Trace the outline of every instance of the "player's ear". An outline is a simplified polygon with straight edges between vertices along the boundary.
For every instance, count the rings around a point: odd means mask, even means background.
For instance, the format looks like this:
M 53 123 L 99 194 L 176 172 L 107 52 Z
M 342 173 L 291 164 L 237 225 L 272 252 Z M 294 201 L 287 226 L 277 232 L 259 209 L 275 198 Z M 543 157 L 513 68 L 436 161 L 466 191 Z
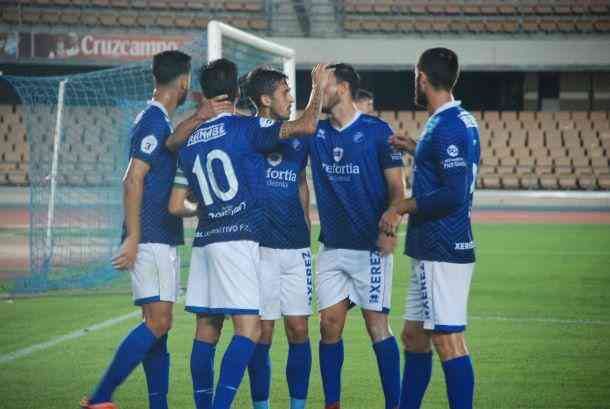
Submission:
M 188 90 L 190 86 L 190 81 L 191 77 L 190 73 L 188 74 L 184 74 L 180 76 L 179 81 L 179 86 L 181 90 Z
M 270 107 L 272 104 L 272 98 L 268 95 L 264 94 L 260 96 L 260 100 L 261 102 L 264 107 Z

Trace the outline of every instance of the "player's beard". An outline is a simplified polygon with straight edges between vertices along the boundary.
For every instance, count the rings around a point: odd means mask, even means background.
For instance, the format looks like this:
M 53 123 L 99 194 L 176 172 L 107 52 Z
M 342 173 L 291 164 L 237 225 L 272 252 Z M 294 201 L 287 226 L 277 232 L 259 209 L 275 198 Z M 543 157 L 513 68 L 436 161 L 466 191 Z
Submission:
M 415 93 L 415 99 L 414 101 L 415 105 L 423 108 L 427 108 L 428 102 L 427 96 L 426 95 L 424 91 L 421 87 L 418 81 L 417 83 Z
M 323 103 L 322 110 L 321 108 L 322 113 L 327 114 L 331 114 L 332 110 L 336 105 L 340 103 L 340 98 L 337 92 L 332 97 L 326 98 L 325 96 Z

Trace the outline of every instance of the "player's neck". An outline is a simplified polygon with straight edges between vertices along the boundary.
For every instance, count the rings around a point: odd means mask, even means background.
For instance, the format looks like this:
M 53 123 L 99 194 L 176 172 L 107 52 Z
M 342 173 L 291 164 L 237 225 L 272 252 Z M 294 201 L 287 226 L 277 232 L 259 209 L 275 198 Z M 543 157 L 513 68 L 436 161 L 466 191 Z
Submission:
M 168 115 L 170 117 L 177 106 L 175 99 L 169 92 L 159 88 L 156 88 L 153 93 L 153 100 L 163 105 Z
M 356 115 L 357 111 L 355 105 L 351 102 L 342 102 L 332 107 L 330 119 L 331 123 L 335 128 L 342 129 L 346 125 L 352 121 Z
M 448 92 L 439 92 L 427 96 L 428 102 L 427 109 L 430 115 L 432 115 L 442 106 L 447 103 L 455 100 L 452 94 Z
M 270 108 L 262 107 L 264 108 L 260 108 L 258 114 L 259 117 L 266 118 L 274 120 L 278 120 L 280 118 L 276 118 L 272 113 L 271 109 Z

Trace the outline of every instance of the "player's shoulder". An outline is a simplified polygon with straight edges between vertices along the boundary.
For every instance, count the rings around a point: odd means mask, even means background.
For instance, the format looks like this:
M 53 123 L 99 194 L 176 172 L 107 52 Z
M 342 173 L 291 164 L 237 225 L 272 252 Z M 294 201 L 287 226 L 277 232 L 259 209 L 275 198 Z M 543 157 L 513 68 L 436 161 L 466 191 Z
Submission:
M 375 134 L 379 135 L 381 130 L 381 133 L 393 133 L 393 129 L 391 127 L 387 122 L 382 119 L 378 117 L 366 114 L 361 114 L 359 121 L 359 125 L 367 129 L 374 130 Z
M 449 132 L 454 134 L 456 133 L 465 133 L 470 128 L 477 128 L 478 126 L 475 117 L 460 106 L 457 105 L 439 113 L 431 120 L 436 120 L 434 124 L 435 130 L 440 133 L 444 133 Z

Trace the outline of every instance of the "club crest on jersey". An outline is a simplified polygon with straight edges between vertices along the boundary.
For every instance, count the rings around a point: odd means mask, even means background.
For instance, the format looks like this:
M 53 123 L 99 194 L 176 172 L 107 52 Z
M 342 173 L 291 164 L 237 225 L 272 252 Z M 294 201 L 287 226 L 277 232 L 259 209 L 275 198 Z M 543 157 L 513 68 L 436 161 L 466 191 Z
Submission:
M 447 149 L 447 153 L 450 157 L 455 158 L 459 153 L 458 147 L 452 144 Z
M 265 128 L 271 127 L 275 122 L 273 119 L 266 118 L 260 117 L 259 120 L 260 127 Z
M 301 142 L 297 139 L 293 139 L 292 142 L 292 146 L 295 151 L 299 151 L 301 148 Z
M 325 130 L 323 129 L 319 129 L 316 135 L 316 137 L 320 139 L 324 139 L 325 141 Z
M 157 140 L 155 136 L 151 134 L 142 139 L 141 144 L 141 151 L 147 154 L 151 154 L 156 148 L 158 144 Z
M 278 165 L 282 162 L 283 157 L 281 153 L 273 152 L 275 153 L 272 153 L 267 156 L 267 160 L 270 165 L 274 167 Z
M 356 143 L 361 143 L 364 139 L 364 134 L 361 132 L 356 132 L 353 137 L 353 141 Z
M 343 157 L 344 150 L 342 149 L 344 148 L 336 147 L 333 150 L 333 158 L 335 161 L 336 162 L 340 162 Z

